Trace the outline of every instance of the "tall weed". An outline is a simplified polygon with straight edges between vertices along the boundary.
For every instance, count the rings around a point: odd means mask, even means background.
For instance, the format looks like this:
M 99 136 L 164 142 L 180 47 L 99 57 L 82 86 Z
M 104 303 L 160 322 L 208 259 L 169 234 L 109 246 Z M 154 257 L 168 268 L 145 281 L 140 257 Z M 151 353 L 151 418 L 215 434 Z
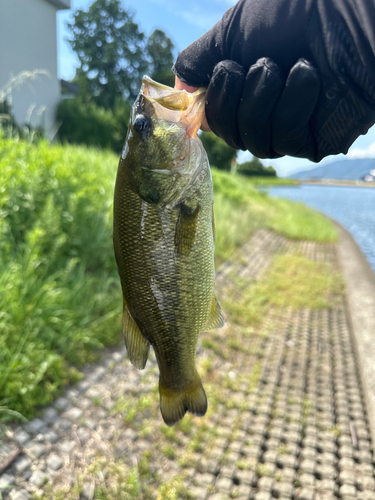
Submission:
M 66 383 L 76 380 L 79 375 L 70 365 L 79 366 L 94 359 L 97 348 L 118 342 L 120 329 L 120 293 L 111 241 L 112 211 L 112 194 L 117 159 L 114 155 L 89 151 L 83 148 L 51 147 L 44 141 L 37 146 L 20 141 L 11 141 L 0 137 L 0 377 L 0 400 L 7 399 L 9 408 L 31 418 L 38 407 L 53 401 Z M 6 411 L 0 418 L 6 418 Z

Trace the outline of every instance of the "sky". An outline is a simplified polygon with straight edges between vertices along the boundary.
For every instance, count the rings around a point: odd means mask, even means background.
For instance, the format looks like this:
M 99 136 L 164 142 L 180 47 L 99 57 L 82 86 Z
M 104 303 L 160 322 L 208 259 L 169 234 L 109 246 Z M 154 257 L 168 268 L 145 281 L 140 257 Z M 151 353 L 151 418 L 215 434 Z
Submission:
M 148 36 L 156 29 L 161 29 L 170 37 L 175 46 L 175 56 L 188 45 L 198 38 L 220 20 L 226 10 L 235 4 L 237 0 L 143 0 L 139 1 L 133 0 L 122 0 L 123 7 L 133 12 L 135 21 L 139 25 L 139 29 Z M 70 35 L 65 23 L 71 19 L 73 11 L 77 9 L 85 9 L 91 4 L 93 0 L 71 0 L 72 10 L 60 11 L 57 16 L 58 26 L 58 67 L 59 77 L 68 80 L 74 77 L 75 69 L 79 65 L 77 58 L 66 40 Z M 343 159 L 362 158 L 375 158 L 375 126 L 373 126 L 367 134 L 358 138 L 349 151 L 347 155 L 332 156 L 322 160 L 321 164 Z M 285 157 L 275 160 L 261 160 L 266 165 L 272 165 L 276 170 L 279 176 L 286 176 L 295 171 L 305 169 L 314 168 L 316 164 L 307 160 L 297 158 Z M 251 159 L 251 154 L 247 152 L 239 152 L 238 161 L 243 162 Z

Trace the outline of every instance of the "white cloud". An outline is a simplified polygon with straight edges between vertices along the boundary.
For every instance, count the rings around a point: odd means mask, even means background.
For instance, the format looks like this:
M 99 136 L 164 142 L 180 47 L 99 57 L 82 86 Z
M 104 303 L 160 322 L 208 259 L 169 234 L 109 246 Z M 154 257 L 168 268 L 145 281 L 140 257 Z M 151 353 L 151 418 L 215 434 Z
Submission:
M 350 149 L 348 153 L 347 152 L 347 157 L 356 158 L 375 158 L 375 142 L 374 142 L 365 148 L 356 148 Z

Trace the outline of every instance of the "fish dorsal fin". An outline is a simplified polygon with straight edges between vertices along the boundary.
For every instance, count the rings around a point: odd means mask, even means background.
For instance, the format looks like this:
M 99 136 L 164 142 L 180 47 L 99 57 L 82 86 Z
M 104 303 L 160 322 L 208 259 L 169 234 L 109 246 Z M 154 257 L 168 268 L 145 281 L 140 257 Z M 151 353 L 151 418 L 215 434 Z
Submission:
M 206 330 L 210 330 L 219 328 L 223 327 L 225 323 L 225 319 L 223 313 L 219 304 L 215 296 L 212 303 L 210 315 L 206 324 L 205 329 Z
M 145 367 L 148 357 L 150 345 L 140 331 L 132 317 L 124 300 L 123 313 L 123 333 L 125 341 L 125 345 L 131 362 L 137 369 L 142 369 Z

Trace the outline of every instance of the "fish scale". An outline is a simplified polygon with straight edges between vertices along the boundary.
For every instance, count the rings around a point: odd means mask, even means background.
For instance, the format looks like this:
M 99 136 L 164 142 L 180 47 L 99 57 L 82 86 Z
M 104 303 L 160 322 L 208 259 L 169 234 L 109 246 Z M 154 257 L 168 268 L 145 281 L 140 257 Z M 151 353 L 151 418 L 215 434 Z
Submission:
M 214 246 L 212 181 L 207 156 L 198 137 L 184 118 L 202 110 L 202 91 L 189 97 L 190 107 L 178 110 L 181 101 L 185 106 L 186 99 L 180 99 L 172 111 L 174 95 L 179 99 L 178 92 L 145 78 L 130 119 L 128 136 L 119 164 L 116 182 L 114 204 L 114 247 L 123 292 L 124 308 L 123 330 L 129 356 L 135 367 L 143 369 L 147 360 L 149 345 L 153 345 L 160 372 L 159 387 L 161 411 L 166 424 L 172 425 L 182 418 L 186 411 L 202 416 L 206 411 L 207 401 L 195 364 L 196 347 L 199 334 L 206 328 L 222 326 L 224 319 L 214 294 Z M 168 96 L 165 110 L 162 104 Z M 156 92 L 157 100 L 152 97 Z

